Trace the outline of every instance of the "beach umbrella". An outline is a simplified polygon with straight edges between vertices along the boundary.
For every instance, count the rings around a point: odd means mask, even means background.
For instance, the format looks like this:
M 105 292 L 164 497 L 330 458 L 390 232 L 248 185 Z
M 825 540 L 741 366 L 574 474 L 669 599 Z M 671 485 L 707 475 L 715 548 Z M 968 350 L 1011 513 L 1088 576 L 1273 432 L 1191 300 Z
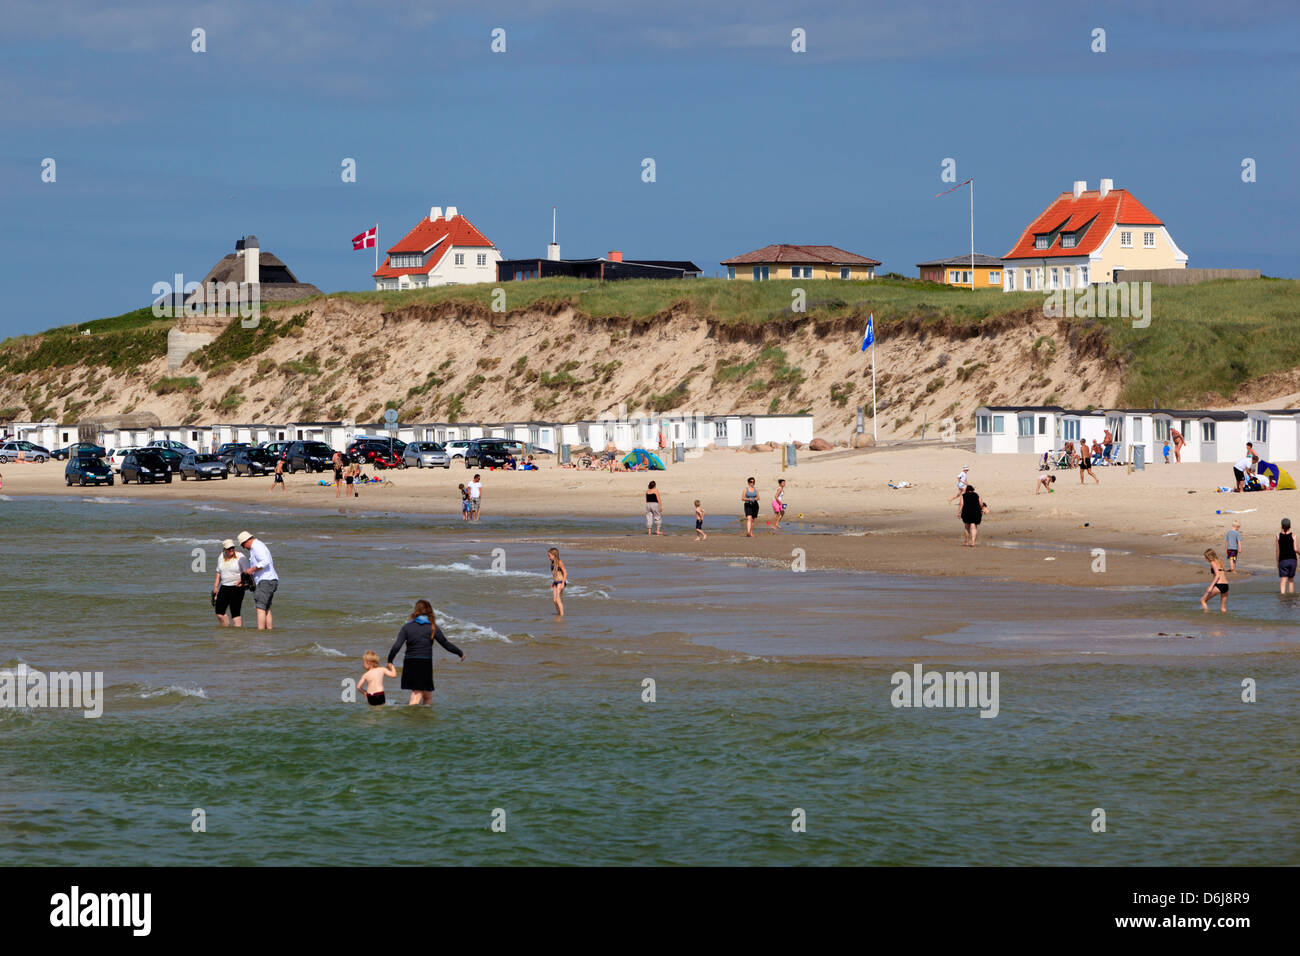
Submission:
M 1282 490 L 1295 490 L 1296 486 L 1293 478 L 1288 472 L 1277 464 L 1260 460 L 1256 473 L 1261 476 L 1267 476 L 1271 489 Z

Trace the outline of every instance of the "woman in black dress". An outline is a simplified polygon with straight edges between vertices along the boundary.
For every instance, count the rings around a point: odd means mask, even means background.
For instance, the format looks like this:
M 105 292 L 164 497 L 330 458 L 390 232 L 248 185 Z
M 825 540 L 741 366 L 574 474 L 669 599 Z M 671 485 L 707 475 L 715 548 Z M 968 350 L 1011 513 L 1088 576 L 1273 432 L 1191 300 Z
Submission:
M 400 687 L 411 691 L 410 705 L 431 704 L 434 685 L 432 677 L 433 661 L 433 642 L 437 641 L 448 652 L 458 655 L 464 661 L 464 653 L 448 641 L 433 619 L 433 609 L 428 601 L 418 600 L 406 624 L 402 627 L 388 655 L 388 662 L 392 663 L 402 647 L 406 646 Z
M 978 527 L 981 522 L 983 513 L 987 512 L 987 506 L 980 499 L 973 486 L 968 484 L 962 496 L 962 502 L 960 517 L 964 527 L 964 546 L 975 546 Z

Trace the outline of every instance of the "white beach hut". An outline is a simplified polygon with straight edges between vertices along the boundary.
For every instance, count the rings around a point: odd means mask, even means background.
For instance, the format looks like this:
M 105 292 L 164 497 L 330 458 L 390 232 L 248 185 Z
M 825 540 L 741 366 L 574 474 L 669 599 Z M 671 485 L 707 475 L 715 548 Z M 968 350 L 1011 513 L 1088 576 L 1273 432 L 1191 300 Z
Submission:
M 1247 412 L 1248 440 L 1252 441 L 1256 453 L 1265 460 L 1272 462 L 1295 462 L 1300 459 L 1300 409 L 1286 409 L 1266 410 L 1260 409 Z
M 1078 416 L 1070 418 L 1060 406 L 982 406 L 976 410 L 976 453 L 1011 454 L 1017 453 L 1041 455 L 1061 445 L 1067 419 L 1076 426 L 1080 420 Z

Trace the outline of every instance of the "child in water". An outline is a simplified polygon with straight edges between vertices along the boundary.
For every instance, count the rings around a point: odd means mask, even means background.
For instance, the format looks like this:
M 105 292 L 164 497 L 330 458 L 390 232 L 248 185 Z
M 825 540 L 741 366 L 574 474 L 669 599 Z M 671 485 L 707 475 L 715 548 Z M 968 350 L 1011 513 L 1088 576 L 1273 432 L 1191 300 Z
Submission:
M 707 535 L 703 530 L 703 521 L 705 513 L 700 500 L 696 499 L 694 503 L 695 511 L 695 524 L 696 536 L 695 541 L 701 541 L 706 539 Z
M 1228 566 L 1227 570 L 1235 573 L 1235 563 L 1239 554 L 1242 537 L 1240 520 L 1234 520 L 1231 529 L 1227 532 L 1225 541 Z
M 357 680 L 357 688 L 366 694 L 367 703 L 372 706 L 380 706 L 385 704 L 384 677 L 398 677 L 395 666 L 390 662 L 381 668 L 377 653 L 369 650 L 363 654 L 363 662 L 366 670 L 362 677 Z
M 562 600 L 562 593 L 567 585 L 567 570 L 559 555 L 558 549 L 553 547 L 547 551 L 550 562 L 553 579 L 551 584 L 552 594 L 558 617 L 563 617 L 564 611 Z
M 458 488 L 461 495 L 462 520 L 468 522 L 471 518 L 471 503 L 470 492 L 464 483 L 459 483 Z
M 1226 605 L 1229 588 L 1224 571 L 1215 551 L 1212 549 L 1208 549 L 1204 552 L 1204 556 L 1209 563 L 1212 579 L 1200 602 L 1203 609 L 1208 610 L 1208 601 L 1217 589 L 1219 593 L 1221 605 L 1220 612 L 1226 612 Z

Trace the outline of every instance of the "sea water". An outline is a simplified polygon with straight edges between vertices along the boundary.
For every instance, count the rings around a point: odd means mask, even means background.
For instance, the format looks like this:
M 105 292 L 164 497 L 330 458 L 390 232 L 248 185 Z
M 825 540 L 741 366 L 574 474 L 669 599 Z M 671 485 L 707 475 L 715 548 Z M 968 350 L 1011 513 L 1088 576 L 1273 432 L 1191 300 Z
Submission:
M 1293 864 L 1300 863 L 1299 604 L 1278 596 L 1271 578 L 1233 584 L 1229 615 L 1200 611 L 1200 587 L 1098 590 L 825 571 L 799 572 L 759 561 L 687 556 L 568 549 L 564 537 L 636 533 L 636 521 L 523 522 L 247 507 L 89 497 L 12 499 L 1 504 L 0 668 L 103 672 L 103 716 L 56 708 L 0 708 L 0 849 L 12 863 L 77 865 L 422 864 Z M 408 708 L 397 679 L 388 679 L 388 707 L 343 700 L 367 649 L 384 656 L 417 598 L 427 598 L 464 662 L 436 648 L 434 707 Z M 280 576 L 273 631 L 217 629 L 209 598 L 220 540 L 247 528 L 268 544 Z M 986 720 L 975 705 L 896 707 L 895 675 L 922 671 L 997 674 L 998 714 Z M 560 546 L 571 578 L 562 622 L 552 612 L 546 547 Z

